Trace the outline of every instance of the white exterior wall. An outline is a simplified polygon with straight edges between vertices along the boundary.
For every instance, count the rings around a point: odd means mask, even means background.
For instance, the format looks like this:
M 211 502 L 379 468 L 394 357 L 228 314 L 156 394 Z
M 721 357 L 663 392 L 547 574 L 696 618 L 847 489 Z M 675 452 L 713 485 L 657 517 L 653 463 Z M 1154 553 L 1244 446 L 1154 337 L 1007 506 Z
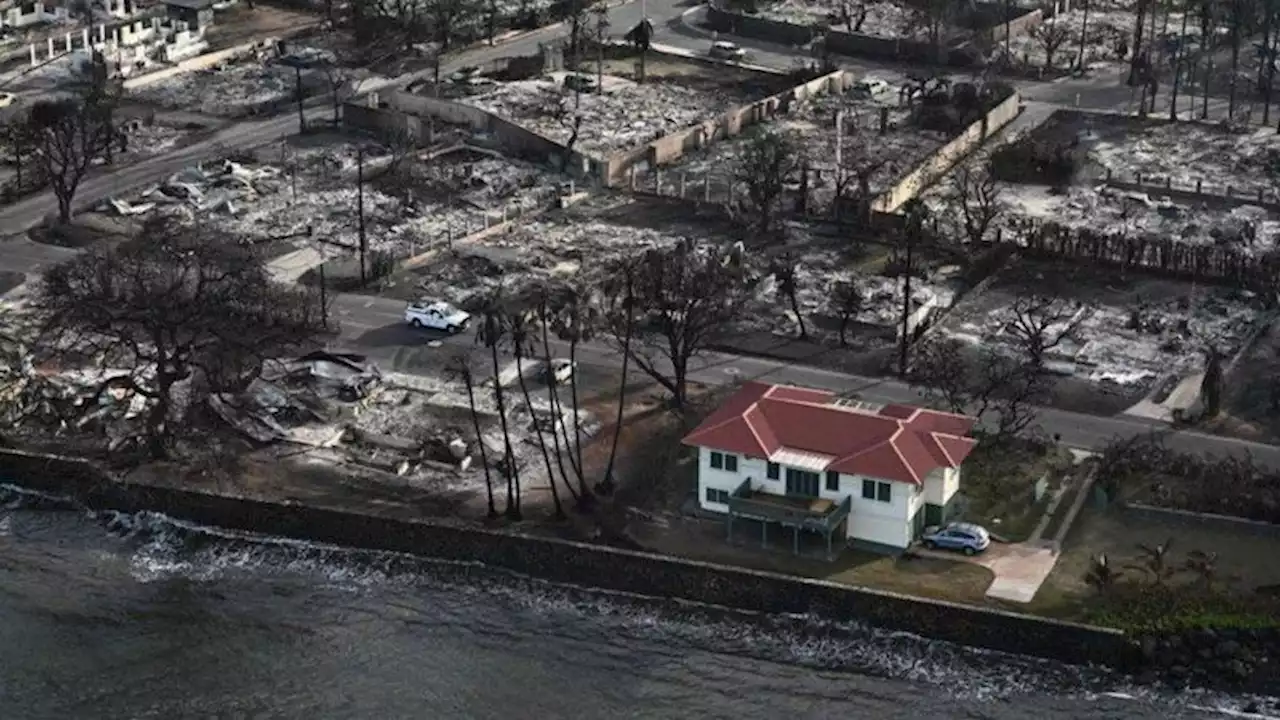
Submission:
M 711 450 L 700 447 L 698 454 L 698 498 L 700 506 L 704 509 L 715 512 L 728 513 L 728 507 L 726 503 L 709 502 L 706 497 L 708 488 L 722 490 L 728 493 L 734 492 L 746 477 L 764 478 L 764 465 L 762 460 L 748 461 L 744 456 L 738 456 L 738 472 L 729 472 L 712 468 L 710 464 Z
M 929 473 L 925 480 L 924 491 L 924 501 L 930 504 L 944 506 L 955 494 L 959 488 L 959 470 L 950 468 L 939 468 Z
M 891 487 L 891 502 L 887 503 L 862 497 L 862 476 L 842 476 L 842 487 L 850 487 L 852 500 L 850 517 L 848 523 L 848 537 L 903 549 L 910 545 L 912 538 L 911 518 L 915 509 L 923 503 L 924 493 L 915 493 L 915 486 L 905 483 L 888 481 Z M 866 478 L 882 482 L 873 478 Z
M 851 498 L 851 512 L 847 522 L 847 538 L 905 549 L 914 539 L 913 518 L 926 502 L 932 502 L 928 484 L 922 488 L 913 484 L 891 481 L 891 502 L 886 503 L 862 497 L 862 476 L 840 474 L 838 490 L 832 491 L 826 488 L 826 473 L 819 474 L 819 496 L 840 503 L 847 497 Z M 698 501 L 701 508 L 713 512 L 728 513 L 728 504 L 707 501 L 708 488 L 731 493 L 750 477 L 752 490 L 781 495 L 786 493 L 786 466 L 781 466 L 778 479 L 770 480 L 767 476 L 767 460 L 760 458 L 750 458 L 739 455 L 737 473 L 714 469 L 710 464 L 710 448 L 698 448 Z M 940 476 L 936 482 L 935 492 L 944 493 L 949 483 Z M 958 474 L 949 487 L 958 486 Z

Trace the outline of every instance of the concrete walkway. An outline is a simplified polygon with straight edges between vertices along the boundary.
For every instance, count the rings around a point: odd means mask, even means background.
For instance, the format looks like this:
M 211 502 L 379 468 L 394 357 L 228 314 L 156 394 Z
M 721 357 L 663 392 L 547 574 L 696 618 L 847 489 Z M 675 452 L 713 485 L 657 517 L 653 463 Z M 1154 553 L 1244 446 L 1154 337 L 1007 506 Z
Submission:
M 982 556 L 975 559 L 976 563 L 991 570 L 995 577 L 986 593 L 986 597 L 994 599 L 1026 604 L 1031 601 L 1056 564 L 1058 553 L 1051 543 L 1033 543 L 1029 542 L 990 547 Z

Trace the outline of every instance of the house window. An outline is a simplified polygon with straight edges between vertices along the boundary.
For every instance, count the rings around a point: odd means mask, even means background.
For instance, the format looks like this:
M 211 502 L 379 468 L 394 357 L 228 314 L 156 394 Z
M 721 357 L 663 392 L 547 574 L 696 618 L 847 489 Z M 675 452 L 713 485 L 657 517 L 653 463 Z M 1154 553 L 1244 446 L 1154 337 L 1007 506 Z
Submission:
M 724 504 L 728 504 L 730 492 L 724 490 L 712 488 L 706 488 L 706 498 L 707 502 Z
M 892 493 L 890 483 L 864 479 L 862 482 L 862 499 L 873 500 L 887 503 L 892 501 Z
M 710 452 L 710 467 L 714 469 L 724 469 L 724 454 L 717 452 Z
M 728 472 L 732 472 L 736 473 L 738 470 L 738 456 L 730 454 L 724 454 L 724 470 Z
M 771 462 L 767 464 L 767 478 L 770 480 L 778 480 L 780 477 L 780 466 L 776 463 Z
M 835 492 L 839 490 L 839 473 L 835 471 L 826 471 L 825 484 L 826 490 Z

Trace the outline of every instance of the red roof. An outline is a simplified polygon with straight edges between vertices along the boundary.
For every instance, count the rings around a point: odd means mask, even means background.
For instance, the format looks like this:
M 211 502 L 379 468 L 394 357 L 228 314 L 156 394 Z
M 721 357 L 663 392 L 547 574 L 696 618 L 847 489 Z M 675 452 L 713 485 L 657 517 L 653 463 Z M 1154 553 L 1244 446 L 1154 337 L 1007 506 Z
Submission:
M 782 448 L 832 456 L 826 470 L 920 484 L 933 469 L 958 467 L 977 444 L 967 434 L 977 421 L 973 417 L 902 405 L 855 407 L 829 392 L 796 387 L 748 382 L 682 441 L 686 444 L 766 459 Z

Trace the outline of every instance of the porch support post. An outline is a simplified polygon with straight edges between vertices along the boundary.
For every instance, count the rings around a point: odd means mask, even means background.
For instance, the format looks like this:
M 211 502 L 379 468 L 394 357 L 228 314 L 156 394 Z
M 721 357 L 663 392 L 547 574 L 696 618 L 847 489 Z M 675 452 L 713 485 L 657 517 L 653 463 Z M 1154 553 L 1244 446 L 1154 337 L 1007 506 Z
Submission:
M 727 539 L 729 543 L 732 543 L 733 537 L 733 515 L 732 511 L 730 511 L 727 518 Z
M 793 554 L 799 555 L 799 527 L 793 527 Z
M 833 529 L 828 528 L 826 532 L 827 550 L 827 558 L 829 561 L 832 557 L 832 537 Z
M 761 521 L 762 535 L 762 548 L 767 548 L 767 529 L 768 525 L 767 521 Z

